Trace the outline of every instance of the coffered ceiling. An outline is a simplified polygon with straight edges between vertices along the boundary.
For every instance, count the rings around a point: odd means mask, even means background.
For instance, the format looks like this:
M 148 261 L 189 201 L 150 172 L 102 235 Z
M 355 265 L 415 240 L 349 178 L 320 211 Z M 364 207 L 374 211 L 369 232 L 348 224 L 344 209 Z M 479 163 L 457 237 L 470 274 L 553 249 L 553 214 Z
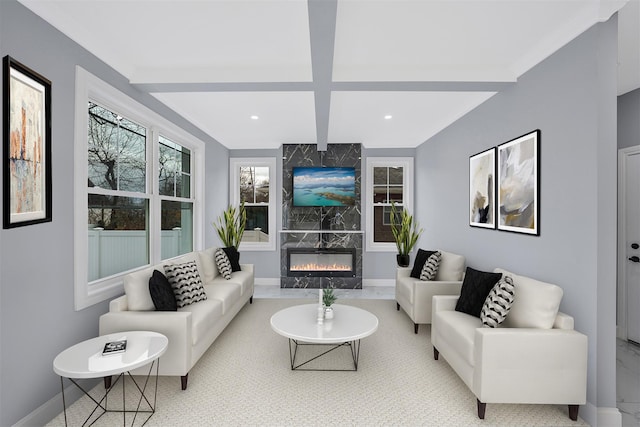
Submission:
M 501 90 L 517 83 L 517 78 L 597 22 L 608 20 L 620 8 L 619 93 L 640 87 L 640 1 L 594 0 L 271 0 L 19 0 L 23 4 L 129 79 L 139 90 L 148 92 L 230 149 L 243 148 L 277 148 L 283 143 L 317 143 L 320 150 L 328 143 L 363 143 L 365 147 L 416 147 Z

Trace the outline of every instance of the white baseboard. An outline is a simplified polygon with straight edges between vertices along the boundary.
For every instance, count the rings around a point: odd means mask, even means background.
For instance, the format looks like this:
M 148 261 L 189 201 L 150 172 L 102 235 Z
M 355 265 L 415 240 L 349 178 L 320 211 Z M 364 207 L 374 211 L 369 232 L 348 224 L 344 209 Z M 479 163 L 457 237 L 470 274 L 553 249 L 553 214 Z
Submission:
M 395 279 L 363 279 L 363 287 L 395 287 Z
M 589 402 L 586 403 L 586 404 L 580 407 L 579 416 L 593 427 L 622 427 L 622 415 L 618 409 L 614 407 L 597 407 Z
M 14 424 L 13 427 L 21 427 L 44 426 L 63 411 L 63 406 L 62 393 L 58 393 L 52 398 Z M 65 388 L 65 397 L 67 408 L 71 405 L 83 395 L 82 391 L 72 384 L 71 384 Z M 86 386 L 89 391 L 91 389 L 96 385 L 94 384 Z M 95 380 L 96 384 L 99 380 Z
M 597 413 L 597 427 L 622 427 L 622 415 L 618 408 L 612 407 L 599 407 Z
M 275 286 L 280 287 L 281 283 L 280 278 L 255 278 L 254 281 L 254 285 L 257 286 Z

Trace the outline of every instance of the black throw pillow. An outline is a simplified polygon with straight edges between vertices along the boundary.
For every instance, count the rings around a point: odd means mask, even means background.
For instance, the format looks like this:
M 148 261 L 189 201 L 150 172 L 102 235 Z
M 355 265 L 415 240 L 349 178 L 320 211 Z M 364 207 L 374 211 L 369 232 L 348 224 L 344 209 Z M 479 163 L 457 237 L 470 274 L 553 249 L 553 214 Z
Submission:
M 494 286 L 502 277 L 502 273 L 481 272 L 467 266 L 461 290 L 461 292 L 455 308 L 456 311 L 462 312 L 479 318 L 485 301 L 489 293 Z
M 430 251 L 419 249 L 416 255 L 416 259 L 415 260 L 414 265 L 410 274 L 410 277 L 420 279 L 421 273 L 424 265 L 427 260 L 430 256 L 437 251 Z
M 222 248 L 225 253 L 229 259 L 231 266 L 231 270 L 232 272 L 241 271 L 240 263 L 239 262 L 239 258 L 240 254 L 239 253 L 235 247 L 231 246 L 232 247 L 228 247 Z
M 165 275 L 158 270 L 154 270 L 152 276 L 149 280 L 149 289 L 152 300 L 157 311 L 177 311 L 177 304 L 174 292 L 172 287 Z

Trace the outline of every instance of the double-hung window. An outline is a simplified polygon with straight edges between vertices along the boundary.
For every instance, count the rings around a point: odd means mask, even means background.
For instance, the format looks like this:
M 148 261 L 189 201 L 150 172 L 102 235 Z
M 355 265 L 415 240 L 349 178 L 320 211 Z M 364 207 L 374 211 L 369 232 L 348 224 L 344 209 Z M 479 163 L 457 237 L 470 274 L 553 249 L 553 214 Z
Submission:
M 367 166 L 366 185 L 366 204 L 367 208 L 366 223 L 366 250 L 371 251 L 395 251 L 396 247 L 391 230 L 390 212 L 394 203 L 398 211 L 405 209 L 413 210 L 413 158 L 387 158 L 369 157 L 366 161 Z
M 230 158 L 230 203 L 235 206 L 244 204 L 247 220 L 243 237 L 239 249 L 250 250 L 275 250 L 276 240 L 276 206 L 277 200 L 275 188 L 276 182 L 276 158 Z
M 201 202 L 203 186 L 193 185 L 201 179 L 203 168 L 203 143 L 169 122 L 165 119 L 77 66 L 76 82 L 75 177 L 75 226 L 74 230 L 75 266 L 75 307 L 79 310 L 122 293 L 122 277 L 126 273 L 200 248 L 202 227 Z

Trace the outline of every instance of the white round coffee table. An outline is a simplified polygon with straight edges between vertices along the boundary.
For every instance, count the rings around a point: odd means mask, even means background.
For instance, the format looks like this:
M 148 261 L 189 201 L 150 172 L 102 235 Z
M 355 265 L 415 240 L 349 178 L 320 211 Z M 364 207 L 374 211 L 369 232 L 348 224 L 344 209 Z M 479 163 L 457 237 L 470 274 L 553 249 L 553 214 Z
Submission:
M 155 411 L 155 396 L 157 392 L 157 382 L 159 366 L 158 358 L 166 351 L 168 343 L 167 337 L 159 333 L 147 331 L 129 331 L 100 336 L 79 343 L 61 352 L 53 361 L 54 372 L 59 375 L 61 380 L 65 425 L 67 425 L 66 406 L 64 395 L 64 378 L 68 379 L 93 400 L 96 405 L 94 411 L 99 408 L 104 411 L 97 418 L 108 412 L 122 412 L 124 425 L 126 412 L 149 412 L 149 419 Z M 147 376 L 141 388 L 133 377 L 131 378 L 141 392 L 140 400 L 136 410 L 116 409 L 107 409 L 107 397 L 118 381 L 122 381 L 123 397 L 125 392 L 125 373 L 151 363 Z M 105 378 L 105 385 L 109 384 L 104 395 L 99 401 L 90 396 L 75 380 L 89 378 Z M 126 348 L 124 352 L 102 355 L 106 343 L 126 340 Z M 155 364 L 155 391 L 152 405 L 144 394 Z M 148 405 L 150 410 L 139 410 L 143 398 Z M 111 384 L 111 375 L 117 375 L 115 382 Z
M 279 311 L 271 317 L 271 327 L 276 333 L 289 339 L 291 370 L 313 370 L 334 371 L 351 370 L 357 372 L 360 347 L 360 340 L 374 333 L 378 327 L 378 320 L 376 316 L 369 312 L 360 308 L 347 305 L 336 304 L 332 306 L 334 311 L 334 318 L 330 320 L 325 320 L 323 324 L 317 324 L 317 304 L 307 304 L 289 307 Z M 302 368 L 308 363 L 332 351 L 345 346 L 350 347 L 353 359 L 353 369 L 314 369 Z M 299 345 L 331 345 L 329 349 L 305 361 L 295 363 Z

